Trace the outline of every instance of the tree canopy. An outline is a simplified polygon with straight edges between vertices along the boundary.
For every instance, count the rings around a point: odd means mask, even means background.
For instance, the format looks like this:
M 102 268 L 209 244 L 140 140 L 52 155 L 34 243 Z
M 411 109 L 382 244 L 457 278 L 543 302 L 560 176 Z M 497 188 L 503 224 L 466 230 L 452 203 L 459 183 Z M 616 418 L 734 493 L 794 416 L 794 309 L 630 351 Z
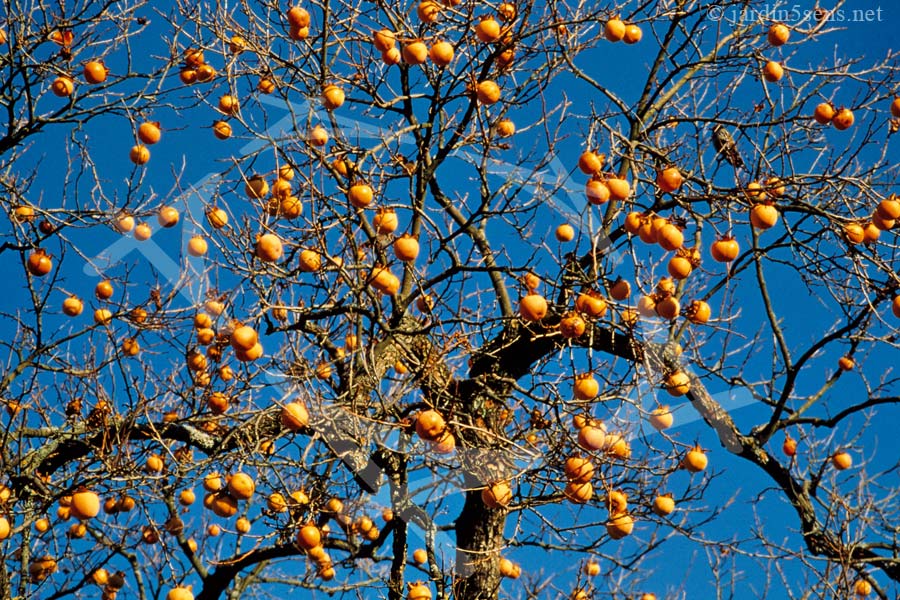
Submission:
M 0 101 L 8 120 L 0 135 L 0 266 L 10 287 L 0 303 L 0 395 L 4 441 L 0 470 L 0 598 L 211 599 L 292 596 L 392 599 L 611 598 L 761 597 L 774 598 L 896 597 L 900 580 L 895 432 L 900 304 L 896 132 L 900 125 L 897 53 L 885 47 L 889 14 L 837 1 L 812 8 L 744 0 L 607 2 L 425 0 L 409 3 L 316 0 L 295 5 L 267 0 L 195 2 L 13 0 L 5 4 L 0 39 Z

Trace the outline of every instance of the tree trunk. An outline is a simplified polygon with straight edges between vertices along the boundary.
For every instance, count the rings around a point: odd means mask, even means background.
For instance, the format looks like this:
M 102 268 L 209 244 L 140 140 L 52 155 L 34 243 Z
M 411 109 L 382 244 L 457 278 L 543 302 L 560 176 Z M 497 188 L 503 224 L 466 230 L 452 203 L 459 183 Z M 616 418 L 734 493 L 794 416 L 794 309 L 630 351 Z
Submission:
M 455 524 L 457 548 L 456 580 L 454 584 L 454 595 L 457 600 L 495 600 L 498 596 L 501 577 L 499 571 L 499 551 L 503 542 L 503 533 L 507 511 L 487 508 L 481 500 L 480 491 L 467 491 L 464 506 Z

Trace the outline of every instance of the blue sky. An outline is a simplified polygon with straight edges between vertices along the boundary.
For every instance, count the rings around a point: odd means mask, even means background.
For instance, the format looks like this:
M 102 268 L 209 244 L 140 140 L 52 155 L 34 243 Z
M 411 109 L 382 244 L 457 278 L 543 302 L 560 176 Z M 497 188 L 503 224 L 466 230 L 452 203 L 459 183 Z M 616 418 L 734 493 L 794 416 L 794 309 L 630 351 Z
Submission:
M 223 87 L 198 106 L 183 111 L 159 110 L 141 116 L 162 122 L 163 140 L 153 148 L 149 165 L 136 170 L 128 161 L 128 150 L 134 142 L 132 129 L 120 115 L 100 117 L 83 130 L 59 127 L 40 135 L 16 169 L 25 174 L 34 166 L 38 172 L 27 196 L 40 207 L 75 206 L 77 194 L 96 196 L 97 188 L 72 174 L 64 178 L 67 154 L 76 150 L 67 137 L 90 144 L 102 191 L 120 209 L 127 198 L 148 212 L 165 202 L 187 207 L 198 222 L 203 201 L 213 192 L 204 187 L 209 176 L 228 168 L 231 157 L 260 149 L 239 125 L 232 140 L 215 141 L 209 128 L 216 114 L 210 105 L 225 91 Z M 676 425 L 671 436 L 683 444 L 697 442 L 710 450 L 710 470 L 715 474 L 700 505 L 683 505 L 672 517 L 698 523 L 706 511 L 728 502 L 727 508 L 710 524 L 699 527 L 696 535 L 719 541 L 748 538 L 759 527 L 772 539 L 784 537 L 792 548 L 800 545 L 793 511 L 777 493 L 766 492 L 758 505 L 755 498 L 769 483 L 761 473 L 721 448 L 713 432 L 698 420 L 692 409 L 676 402 Z M 186 272 L 194 274 L 175 306 L 188 310 L 206 285 L 198 275 L 208 263 L 184 258 L 182 247 L 203 224 L 160 231 L 151 215 L 153 241 L 139 245 L 102 226 L 73 232 L 70 239 L 79 252 L 66 254 L 64 276 L 50 296 L 50 305 L 59 305 L 67 293 L 76 293 L 93 305 L 93 288 L 108 256 L 118 261 L 108 267 L 110 275 L 121 276 L 128 272 L 131 299 L 142 298 L 149 283 L 170 280 Z M 564 220 L 599 218 L 578 193 L 585 179 L 574 167 L 585 135 L 585 121 L 574 119 L 560 130 L 569 138 L 555 148 L 558 160 L 549 164 L 543 176 L 551 182 L 564 178 L 571 195 L 557 192 L 525 232 L 505 226 L 497 228 L 496 243 L 519 260 L 523 239 L 550 239 L 555 226 Z M 879 59 L 891 50 L 890 40 L 900 16 L 895 6 L 881 7 L 870 22 L 847 22 L 844 28 L 816 42 L 764 53 L 767 58 L 786 59 L 787 67 L 803 70 L 840 58 Z M 634 583 L 634 589 L 652 591 L 665 598 L 706 597 L 711 581 L 703 546 L 674 535 L 643 567 L 637 578 L 654 573 L 656 583 Z M 898 458 L 893 429 L 897 408 L 879 408 L 878 417 L 868 424 L 861 414 L 847 421 L 835 434 L 832 447 L 852 444 L 855 469 L 837 476 L 841 490 L 852 490 L 861 472 L 874 473 L 894 467 Z M 578 61 L 589 75 L 604 79 L 627 103 L 638 98 L 644 75 L 658 48 L 647 30 L 639 45 L 600 44 L 595 52 Z M 768 276 L 777 290 L 775 305 L 797 345 L 816 339 L 837 318 L 833 308 L 807 299 L 807 291 L 790 268 L 773 266 Z M 579 566 L 571 556 L 524 548 L 510 550 L 507 555 L 522 564 L 528 576 L 543 572 L 563 592 L 575 585 Z M 767 418 L 769 412 L 740 391 L 710 380 L 709 392 L 726 400 L 734 418 L 743 431 Z M 571 111 L 580 117 L 589 114 L 585 98 L 594 99 L 598 113 L 609 109 L 589 88 L 565 76 L 544 92 L 550 107 L 568 97 L 578 101 Z M 741 86 L 742 96 L 718 98 L 717 108 L 730 118 L 763 98 L 763 84 L 750 78 Z M 762 307 L 758 294 L 741 293 L 733 327 L 741 334 L 752 335 L 759 323 Z M 856 371 L 845 374 L 829 392 L 824 406 L 842 406 L 866 393 L 861 375 Z M 839 350 L 831 347 L 814 360 L 800 382 L 803 389 L 813 389 L 834 371 Z M 520 134 L 496 169 L 502 178 L 518 153 L 545 150 L 538 134 Z M 603 511 L 574 510 L 567 505 L 540 510 L 549 520 L 576 518 L 587 523 L 604 519 Z M 258 128 L 271 127 L 287 114 L 277 100 L 267 101 L 251 113 Z M 864 356 L 865 376 L 873 377 L 897 363 L 896 350 Z M 627 550 L 657 534 L 669 535 L 670 527 L 640 522 L 633 537 L 620 542 Z M 18 282 L 0 304 L 4 312 L 27 311 L 28 291 Z M 346 129 L 360 124 L 377 129 L 381 125 L 350 104 L 338 115 Z M 741 370 L 747 380 L 767 377 L 771 358 L 760 353 Z M 734 289 L 753 290 L 749 271 L 734 280 L 711 300 L 715 311 Z M 754 561 L 739 557 L 730 569 L 743 582 L 759 582 Z M 256 161 L 241 161 L 245 173 L 271 170 L 276 159 L 264 148 Z M 551 272 L 560 251 L 555 242 L 537 256 L 536 271 Z M 45 324 L 56 336 L 84 325 L 52 316 Z M 19 257 L 13 253 L 0 253 L 0 269 L 7 273 L 20 273 Z M 240 194 L 227 194 L 223 201 L 237 218 L 248 210 Z M 695 350 L 701 356 L 713 356 L 724 336 L 716 334 Z M 852 90 L 827 88 L 822 93 L 838 102 L 852 103 Z M 449 498 L 438 520 L 449 525 L 458 507 L 458 498 Z M 854 134 L 828 130 L 824 135 L 824 144 L 840 145 Z M 560 357 L 557 364 L 585 368 L 589 360 L 581 353 L 574 358 Z M 235 85 L 239 97 L 250 96 L 254 81 L 244 77 Z M 508 115 L 518 122 L 529 122 L 532 108 L 516 108 Z M 674 492 L 683 489 L 689 476 L 682 471 L 668 481 Z M 885 115 L 857 114 L 857 127 L 864 127 Z M 0 333 L 10 340 L 15 333 L 11 319 L 0 321 Z M 687 124 L 677 132 L 708 134 L 709 126 Z M 224 290 L 234 283 L 221 268 L 213 277 Z M 742 246 L 750 246 L 749 225 L 735 228 Z M 661 258 L 661 250 L 640 250 L 640 262 Z M 800 597 L 797 588 L 769 594 L 769 598 Z M 724 186 L 732 175 L 729 168 L 719 168 L 716 182 Z M 632 259 L 624 252 L 620 269 L 631 278 Z M 798 561 L 784 561 L 787 578 L 800 571 Z M 167 365 L 181 359 L 161 352 L 153 360 Z M 784 223 L 762 235 L 771 239 L 783 232 Z M 104 339 L 95 333 L 91 345 L 103 349 Z M 626 403 L 617 418 L 634 418 Z M 650 195 L 646 186 L 638 189 L 638 203 Z M 748 139 L 738 136 L 738 147 L 748 153 Z M 782 435 L 777 435 L 770 450 L 778 454 Z M 734 598 L 756 597 L 757 592 L 735 592 Z M 884 485 L 895 486 L 895 472 L 885 476 Z M 111 58 L 108 66 L 115 72 L 124 65 Z M 624 131 L 625 120 L 610 119 L 614 126 Z M 853 436 L 865 423 L 868 428 L 858 441 Z M 682 160 L 700 159 L 685 149 Z M 652 407 L 652 400 L 642 396 L 639 404 Z M 778 100 L 777 85 L 765 87 Z M 877 156 L 877 148 L 870 148 L 862 156 Z M 61 102 L 56 98 L 44 97 L 41 103 Z M 568 380 L 560 380 L 559 390 L 567 389 Z M 705 267 L 721 269 L 706 258 Z M 712 151 L 702 156 L 711 165 Z M 390 191 L 402 199 L 402 188 Z M 514 532 L 515 519 L 510 519 L 510 535 Z M 228 177 L 239 187 L 233 171 Z M 506 583 L 512 594 L 517 584 Z M 636 438 L 636 449 L 645 442 Z M 58 252 L 54 242 L 47 249 Z

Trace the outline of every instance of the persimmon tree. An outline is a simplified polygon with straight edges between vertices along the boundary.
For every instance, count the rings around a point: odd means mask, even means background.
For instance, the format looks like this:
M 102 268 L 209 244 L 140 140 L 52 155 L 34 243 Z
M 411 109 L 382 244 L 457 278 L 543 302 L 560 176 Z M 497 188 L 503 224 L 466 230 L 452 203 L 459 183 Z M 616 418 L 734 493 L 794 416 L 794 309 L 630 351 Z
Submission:
M 660 581 L 652 572 L 693 552 L 704 554 L 713 574 L 699 584 L 726 592 L 740 585 L 728 572 L 755 568 L 762 597 L 893 596 L 900 576 L 890 458 L 879 453 L 877 414 L 895 418 L 898 382 L 891 371 L 900 316 L 895 225 L 900 213 L 890 149 L 900 116 L 896 56 L 857 59 L 839 52 L 852 8 L 842 4 L 797 14 L 742 0 L 623 3 L 558 2 L 276 3 L 41 2 L 7 2 L 0 55 L 6 126 L 0 139 L 4 220 L 0 259 L 11 290 L 3 300 L 3 431 L 0 589 L 4 597 L 239 598 L 306 588 L 316 595 L 389 598 L 684 597 L 696 581 Z M 750 482 L 723 493 L 717 480 Z

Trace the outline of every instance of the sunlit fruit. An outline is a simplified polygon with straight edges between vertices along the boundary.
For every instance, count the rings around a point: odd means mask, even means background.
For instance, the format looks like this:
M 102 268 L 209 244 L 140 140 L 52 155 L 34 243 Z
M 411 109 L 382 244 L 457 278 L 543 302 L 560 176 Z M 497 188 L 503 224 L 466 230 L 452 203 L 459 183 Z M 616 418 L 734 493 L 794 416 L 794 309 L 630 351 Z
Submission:
M 425 63 L 429 55 L 429 50 L 426 44 L 420 40 L 415 40 L 402 46 L 402 57 L 404 62 L 411 65 L 417 65 Z
M 657 243 L 664 249 L 668 251 L 675 251 L 682 247 L 684 243 L 684 235 L 680 227 L 670 223 L 666 223 L 659 230 L 657 234 Z
M 577 504 L 582 504 L 586 503 L 592 499 L 594 494 L 593 486 L 590 482 L 568 481 L 563 492 L 567 499 L 571 502 Z
M 540 295 L 535 293 L 531 293 L 521 298 L 519 308 L 519 313 L 521 317 L 527 321 L 539 321 L 546 316 L 548 309 L 547 301 Z
M 290 26 L 300 28 L 309 26 L 311 21 L 309 12 L 301 6 L 292 6 L 287 12 L 286 16 Z
M 228 215 L 223 209 L 213 206 L 206 211 L 207 222 L 215 229 L 220 229 L 226 226 L 228 222 Z
M 203 51 L 197 48 L 186 48 L 183 52 L 183 59 L 186 66 L 193 68 L 197 68 L 205 63 L 205 59 Z
M 446 422 L 442 416 L 435 410 L 430 409 L 420 412 L 417 416 L 415 425 L 417 434 L 423 439 L 431 441 L 439 438 L 446 431 Z
M 506 138 L 510 137 L 514 135 L 516 130 L 515 125 L 513 121 L 509 119 L 503 119 L 498 121 L 494 128 L 498 136 L 502 138 Z
M 396 65 L 400 63 L 402 59 L 402 53 L 397 47 L 393 47 L 381 53 L 382 60 L 385 64 L 390 65 Z
M 684 178 L 678 168 L 673 166 L 671 166 L 657 172 L 656 182 L 658 186 L 663 192 L 672 193 L 678 190 L 681 186 L 683 184 Z
M 329 139 L 328 131 L 322 125 L 316 125 L 309 131 L 308 139 L 311 144 L 316 147 L 322 147 L 326 145 Z
M 419 243 L 416 238 L 409 234 L 404 234 L 396 239 L 393 245 L 393 249 L 396 257 L 401 261 L 406 262 L 410 262 L 415 260 L 419 253 Z
M 591 577 L 595 577 L 601 573 L 600 564 L 594 560 L 590 560 L 586 562 L 583 568 L 583 572 L 586 576 Z
M 289 29 L 289 37 L 293 40 L 298 41 L 306 40 L 309 36 L 310 31 L 309 27 L 299 27 L 291 26 Z
M 70 507 L 71 515 L 80 520 L 85 520 L 95 517 L 99 514 L 101 505 L 99 496 L 93 491 L 81 489 L 73 493 Z
M 872 591 L 872 586 L 866 579 L 860 579 L 855 582 L 853 587 L 855 595 L 859 598 L 864 598 L 870 595 Z
M 855 363 L 851 357 L 845 356 L 841 356 L 838 361 L 839 368 L 843 371 L 850 371 L 855 367 Z
M 576 338 L 584 334 L 586 327 L 585 321 L 575 312 L 568 312 L 560 319 L 559 330 L 563 337 L 568 338 Z
M 668 428 L 672 426 L 674 420 L 673 415 L 668 405 L 664 405 L 658 407 L 651 412 L 648 419 L 651 426 L 660 431 Z
M 766 230 L 774 226 L 777 222 L 779 214 L 775 206 L 767 204 L 757 204 L 750 210 L 750 220 L 753 227 L 762 230 Z
M 186 85 L 190 85 L 197 82 L 197 73 L 196 69 L 186 67 L 179 70 L 179 78 L 182 83 Z
M 255 251 L 256 256 L 265 262 L 274 262 L 280 259 L 283 254 L 283 245 L 279 237 L 274 234 L 262 234 L 257 241 Z
M 150 160 L 150 151 L 146 146 L 140 145 L 134 145 L 129 152 L 129 157 L 132 162 L 137 165 L 144 165 Z
M 501 27 L 498 21 L 491 17 L 486 17 L 479 22 L 475 29 L 476 35 L 479 40 L 485 43 L 492 43 L 498 40 L 501 35 Z
M 789 457 L 794 457 L 796 454 L 798 442 L 795 439 L 786 434 L 785 439 L 782 446 L 782 450 L 785 455 Z
M 239 54 L 243 52 L 247 47 L 247 41 L 241 36 L 236 34 L 232 35 L 228 42 L 229 50 L 232 54 Z
M 578 443 L 581 448 L 591 451 L 602 449 L 606 447 L 606 434 L 603 428 L 592 425 L 586 425 L 579 430 L 578 437 Z
M 51 90 L 53 94 L 59 97 L 65 97 L 70 96 L 74 91 L 74 82 L 69 76 L 59 76 L 51 83 Z
M 625 200 L 630 196 L 631 192 L 630 185 L 626 178 L 622 178 L 615 176 L 606 178 L 605 184 L 609 190 L 611 198 L 617 200 Z
M 786 189 L 785 182 L 778 177 L 769 177 L 765 182 L 765 187 L 768 194 L 774 198 L 781 198 L 785 193 Z
M 671 277 L 677 280 L 681 280 L 687 278 L 693 270 L 693 266 L 690 260 L 684 256 L 676 255 L 669 260 L 667 267 L 667 271 Z
M 202 235 L 195 235 L 188 240 L 187 249 L 188 253 L 192 256 L 203 256 L 209 247 Z
M 29 255 L 26 264 L 29 273 L 36 277 L 41 277 L 46 275 L 52 271 L 53 265 L 51 256 L 45 252 L 45 250 L 38 248 Z
M 612 42 L 616 42 L 620 41 L 625 37 L 626 31 L 626 25 L 620 18 L 612 18 L 605 24 L 604 31 L 604 35 L 606 39 Z
M 653 512 L 659 516 L 666 516 L 672 513 L 675 508 L 675 502 L 671 494 L 666 494 L 655 497 L 652 508 Z
M 499 86 L 492 80 L 486 80 L 477 83 L 476 88 L 476 95 L 479 102 L 485 105 L 492 105 L 499 101 L 501 96 L 501 91 Z
M 896 225 L 896 221 L 892 219 L 884 220 L 876 211 L 871 218 L 871 222 L 875 227 L 881 231 L 888 231 L 892 229 Z
M 372 221 L 372 224 L 378 233 L 384 235 L 392 233 L 399 227 L 399 220 L 395 210 L 389 208 L 387 209 L 379 209 Z
M 603 155 L 599 155 L 593 151 L 587 150 L 580 155 L 578 161 L 578 167 L 584 174 L 593 175 L 597 173 L 602 169 L 604 159 Z
M 850 468 L 852 465 L 852 458 L 850 454 L 844 451 L 840 451 L 833 454 L 831 458 L 831 462 L 837 470 L 844 470 Z
M 322 96 L 324 108 L 329 111 L 338 109 L 345 103 L 345 93 L 339 86 L 330 83 L 323 88 Z
M 134 230 L 134 236 L 136 240 L 141 241 L 145 241 L 150 238 L 152 234 L 152 230 L 148 224 L 144 223 L 139 223 Z
M 522 278 L 522 281 L 530 292 L 534 292 L 539 288 L 541 281 L 539 277 L 532 271 L 528 271 Z
M 626 44 L 635 44 L 639 42 L 642 38 L 643 33 L 639 26 L 635 24 L 628 24 L 625 28 L 623 39 Z
M 79 316 L 83 310 L 83 303 L 77 296 L 70 296 L 63 301 L 62 306 L 63 313 L 68 316 L 73 317 Z
M 84 64 L 83 75 L 86 81 L 91 84 L 96 84 L 103 83 L 107 78 L 108 74 L 108 70 L 102 62 L 98 61 L 89 61 Z
M 612 515 L 606 526 L 607 532 L 612 539 L 620 539 L 625 537 L 632 533 L 634 526 L 634 521 L 630 514 L 618 514 L 616 515 Z
M 782 79 L 784 72 L 782 65 L 774 61 L 768 61 L 763 68 L 763 75 L 765 80 L 771 83 L 777 82 Z
M 239 100 L 233 94 L 226 94 L 221 96 L 218 102 L 218 107 L 219 111 L 227 115 L 236 115 L 239 111 Z
M 441 11 L 441 5 L 435 0 L 421 0 L 417 6 L 417 10 L 416 10 L 418 18 L 424 23 L 432 23 L 436 21 Z
M 384 52 L 394 47 L 396 39 L 394 33 L 386 29 L 376 31 L 373 35 L 373 44 L 379 52 Z
M 138 128 L 137 134 L 140 141 L 145 144 L 150 145 L 157 143 L 161 138 L 161 130 L 159 122 L 143 122 Z
M 160 456 L 156 454 L 151 454 L 147 459 L 145 463 L 145 470 L 150 473 L 161 473 L 164 468 L 164 462 Z
M 685 315 L 692 323 L 699 324 L 705 324 L 711 316 L 711 307 L 707 302 L 700 300 L 693 300 L 685 311 Z
M 585 193 L 590 204 L 597 205 L 605 204 L 612 196 L 611 191 L 605 180 L 603 181 L 596 179 L 590 179 L 585 186 Z
M 257 89 L 260 93 L 265 94 L 270 94 L 274 92 L 276 88 L 275 82 L 271 79 L 266 77 L 261 77 L 257 84 Z
M 573 390 L 575 398 L 579 400 L 590 400 L 596 397 L 599 393 L 600 388 L 599 383 L 590 373 L 584 373 L 586 374 L 576 375 L 574 383 Z
M 673 396 L 681 396 L 687 393 L 690 389 L 690 378 L 683 370 L 677 370 L 672 372 L 665 377 L 664 384 L 665 389 Z
M 880 238 L 881 231 L 874 223 L 870 222 L 863 227 L 864 237 L 864 243 L 871 244 L 875 242 Z
M 205 475 L 202 484 L 205 490 L 209 492 L 216 492 L 222 490 L 224 485 L 221 475 L 218 473 L 210 473 Z
M 509 22 L 515 20 L 517 13 L 517 9 L 514 3 L 510 2 L 501 2 L 497 7 L 498 18 L 504 22 Z M 459 0 L 453 0 L 451 1 L 459 2 Z
M 109 323 L 112 319 L 113 316 L 110 310 L 104 308 L 100 308 L 95 310 L 93 316 L 94 322 L 99 325 L 103 325 Z
M 816 122 L 822 125 L 826 125 L 830 124 L 835 114 L 835 109 L 830 103 L 826 102 L 817 105 L 814 111 L 814 118 Z
M 631 285 L 625 280 L 619 277 L 610 288 L 610 297 L 617 301 L 622 301 L 628 298 L 631 293 Z
M 790 31 L 787 26 L 781 23 L 775 23 L 770 26 L 767 35 L 767 39 L 770 45 L 777 47 L 785 44 L 788 40 L 790 35 Z
M 231 125 L 227 122 L 222 120 L 215 120 L 212 127 L 214 136 L 218 139 L 223 140 L 230 138 L 232 134 L 232 129 Z
M 702 472 L 708 465 L 708 458 L 702 448 L 695 446 L 687 452 L 682 461 L 682 467 L 692 473 Z
M 507 482 L 500 481 L 492 483 L 481 491 L 481 498 L 484 504 L 489 507 L 494 509 L 505 508 L 512 502 L 512 490 Z
M 589 290 L 579 294 L 576 299 L 575 304 L 576 309 L 585 315 L 591 318 L 601 318 L 606 314 L 608 307 L 606 300 L 597 292 L 593 290 Z
M 251 524 L 249 520 L 245 517 L 240 517 L 235 523 L 235 530 L 240 534 L 247 534 L 251 528 Z
M 356 183 L 349 188 L 348 193 L 348 199 L 352 205 L 358 208 L 364 208 L 370 205 L 374 198 L 374 192 L 371 186 L 365 183 Z
M 427 562 L 427 554 L 425 550 L 420 548 L 413 551 L 413 560 L 418 564 L 423 564 Z
M 731 262 L 738 256 L 740 249 L 738 242 L 734 238 L 726 236 L 718 239 L 711 245 L 710 252 L 713 259 L 718 262 Z
M 185 489 L 180 492 L 179 497 L 179 503 L 183 506 L 190 506 L 195 502 L 196 498 L 195 493 L 189 489 Z
M 180 586 L 170 589 L 166 596 L 166 600 L 194 600 L 194 596 L 192 592 L 190 587 L 184 586 Z
M 569 481 L 582 482 L 590 481 L 594 474 L 594 467 L 590 460 L 576 456 L 567 458 L 564 465 L 564 471 L 566 476 Z
M 282 426 L 292 432 L 296 432 L 306 427 L 309 423 L 309 413 L 305 405 L 301 401 L 297 400 L 288 403 L 283 406 L 280 417 Z
M 841 131 L 848 129 L 854 124 L 855 120 L 853 112 L 847 108 L 842 108 L 836 112 L 831 121 L 835 128 Z
M 521 569 L 519 565 L 504 557 L 501 557 L 499 564 L 499 570 L 502 576 L 511 579 L 518 579 L 521 574 Z
M 121 233 L 127 233 L 133 230 L 135 225 L 134 217 L 126 213 L 121 213 L 113 220 L 113 225 L 116 230 Z
M 858 244 L 863 242 L 866 238 L 865 230 L 859 223 L 850 223 L 845 225 L 843 230 L 845 238 L 852 244 Z
M 555 235 L 557 241 L 565 243 L 570 241 L 574 239 L 575 233 L 575 229 L 570 225 L 565 223 L 560 225 L 556 228 Z
M 235 499 L 242 500 L 246 500 L 253 496 L 255 489 L 255 484 L 252 478 L 244 473 L 240 472 L 231 476 L 228 482 L 228 491 Z
M 179 222 L 180 218 L 178 210 L 171 206 L 161 206 L 157 213 L 157 220 L 160 226 L 167 228 L 174 227 Z
M 429 56 L 436 65 L 444 67 L 450 64 L 454 58 L 455 52 L 452 44 L 446 41 L 441 40 L 434 43 L 429 50 Z
M 432 600 L 432 593 L 428 585 L 421 582 L 417 582 L 413 583 L 410 583 L 408 587 L 407 600 Z

